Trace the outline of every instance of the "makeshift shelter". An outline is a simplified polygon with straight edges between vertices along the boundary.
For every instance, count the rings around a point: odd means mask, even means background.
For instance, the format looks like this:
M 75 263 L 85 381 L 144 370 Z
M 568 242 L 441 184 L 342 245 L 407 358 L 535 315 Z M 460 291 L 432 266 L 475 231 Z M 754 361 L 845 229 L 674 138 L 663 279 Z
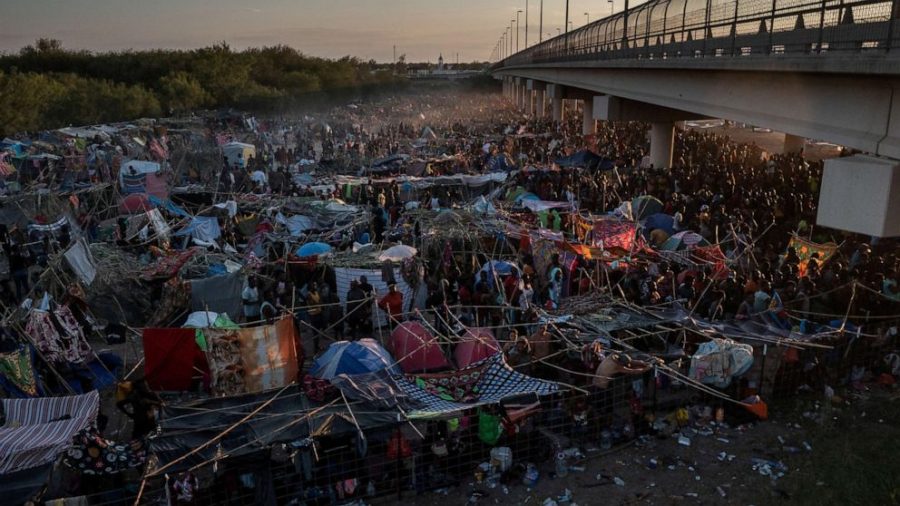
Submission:
M 317 256 L 321 256 L 329 253 L 333 250 L 331 246 L 322 242 L 310 242 L 299 247 L 296 252 L 296 256 L 302 258 L 307 258 Z
M 151 389 L 165 391 L 189 391 L 200 376 L 209 376 L 209 368 L 207 359 L 197 341 L 197 331 L 192 328 L 148 328 L 143 331 L 142 340 L 144 352 L 144 365 L 145 377 Z
M 383 251 L 378 258 L 382 262 L 387 260 L 397 262 L 415 256 L 417 252 L 416 248 L 402 244 L 393 246 Z
M 388 344 L 388 349 L 397 360 L 404 373 L 434 371 L 451 368 L 437 339 L 420 323 L 416 321 L 406 321 L 398 325 L 391 334 Z
M 231 142 L 222 146 L 223 154 L 227 161 L 228 165 L 232 167 L 241 164 L 238 160 L 242 160 L 245 167 L 248 159 L 256 156 L 256 149 L 254 145 L 237 142 Z
M 632 215 L 634 219 L 640 221 L 654 214 L 660 213 L 663 209 L 663 203 L 655 197 L 648 195 L 645 195 L 634 198 L 631 204 Z
M 400 269 L 383 266 L 379 269 L 369 268 L 341 267 L 334 267 L 336 286 L 336 292 L 342 305 L 346 310 L 347 296 L 351 281 L 358 280 L 364 275 L 378 294 L 385 294 L 388 290 L 388 283 L 391 279 L 395 282 L 397 290 L 403 295 L 404 307 L 408 307 L 409 301 L 413 300 L 414 291 L 405 280 Z M 373 302 L 372 323 L 376 326 L 385 326 L 388 320 L 387 314 Z M 386 276 L 390 274 L 390 279 Z
M 677 233 L 669 238 L 666 242 L 661 245 L 660 249 L 664 251 L 680 251 L 689 250 L 699 246 L 708 246 L 709 242 L 697 233 L 690 231 L 683 231 Z
M 560 167 L 574 167 L 583 168 L 591 170 L 610 170 L 614 167 L 614 163 L 588 150 L 583 150 L 569 156 L 557 158 L 554 162 Z
M 675 233 L 675 220 L 674 216 L 662 213 L 656 213 L 646 217 L 642 222 L 645 231 L 649 233 L 650 231 L 658 229 L 664 231 L 670 236 Z
M 473 327 L 474 328 L 467 328 L 456 345 L 453 352 L 454 362 L 459 369 L 463 369 L 475 363 L 500 353 L 501 348 L 490 329 Z
M 312 376 L 323 379 L 330 380 L 341 374 L 354 375 L 386 370 L 392 374 L 399 374 L 400 370 L 389 352 L 373 339 L 366 338 L 356 341 L 341 341 L 332 343 L 324 353 L 315 359 L 309 371 Z

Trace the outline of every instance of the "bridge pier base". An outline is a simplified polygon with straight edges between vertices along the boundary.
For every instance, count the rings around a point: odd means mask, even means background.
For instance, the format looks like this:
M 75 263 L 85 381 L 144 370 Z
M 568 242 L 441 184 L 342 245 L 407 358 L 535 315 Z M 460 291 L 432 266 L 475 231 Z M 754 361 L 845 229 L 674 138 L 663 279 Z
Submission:
M 596 133 L 596 122 L 593 113 L 593 101 L 583 100 L 583 126 L 582 131 L 583 135 L 591 135 Z
M 545 90 L 535 90 L 535 102 L 536 114 L 537 118 L 544 118 L 546 112 L 545 97 Z
M 551 111 L 552 116 L 551 119 L 556 122 L 561 122 L 563 118 L 563 98 L 553 97 L 551 99 Z
M 675 127 L 674 122 L 652 122 L 650 132 L 650 156 L 651 162 L 654 168 L 670 168 L 672 164 Z
M 786 134 L 784 142 L 783 154 L 799 153 L 804 150 L 805 144 L 805 138 L 803 137 L 790 134 Z

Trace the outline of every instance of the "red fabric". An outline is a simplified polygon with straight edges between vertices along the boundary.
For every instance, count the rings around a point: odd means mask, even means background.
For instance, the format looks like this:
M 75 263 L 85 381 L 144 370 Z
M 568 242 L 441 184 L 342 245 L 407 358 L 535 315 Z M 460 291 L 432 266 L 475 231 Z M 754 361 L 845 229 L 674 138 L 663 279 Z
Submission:
M 392 317 L 396 318 L 402 314 L 402 294 L 397 291 L 395 292 L 390 292 L 383 297 L 378 303 L 379 308 L 389 313 Z
M 150 211 L 155 208 L 149 201 L 146 194 L 131 194 L 120 201 L 119 210 L 121 214 L 138 214 Z
M 408 321 L 400 324 L 391 334 L 388 344 L 388 349 L 397 360 L 404 373 L 410 373 L 446 369 L 450 367 L 437 340 L 417 321 Z
M 605 250 L 617 250 L 626 253 L 631 252 L 635 246 L 635 241 L 636 225 L 631 222 L 608 220 L 598 220 L 594 222 L 591 245 L 596 248 L 601 248 Z
M 454 359 L 456 366 L 460 369 L 466 368 L 472 364 L 489 357 L 500 352 L 500 346 L 493 334 L 489 329 L 481 328 L 469 328 L 454 349 Z
M 151 389 L 166 391 L 185 391 L 190 389 L 193 377 L 200 374 L 194 368 L 200 369 L 206 378 L 210 375 L 205 355 L 200 349 L 196 342 L 195 335 L 195 329 L 173 329 L 160 328 L 156 329 L 143 329 L 143 342 L 145 362 L 144 366 L 146 378 Z

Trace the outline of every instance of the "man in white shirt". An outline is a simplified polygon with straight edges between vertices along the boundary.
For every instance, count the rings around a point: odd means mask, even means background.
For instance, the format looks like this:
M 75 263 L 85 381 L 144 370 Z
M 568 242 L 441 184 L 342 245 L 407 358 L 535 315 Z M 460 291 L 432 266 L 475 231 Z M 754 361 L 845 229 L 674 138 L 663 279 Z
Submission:
M 243 311 L 245 321 L 254 321 L 259 319 L 260 311 L 259 292 L 257 286 L 256 278 L 252 277 L 248 279 L 248 284 L 244 289 L 242 293 Z

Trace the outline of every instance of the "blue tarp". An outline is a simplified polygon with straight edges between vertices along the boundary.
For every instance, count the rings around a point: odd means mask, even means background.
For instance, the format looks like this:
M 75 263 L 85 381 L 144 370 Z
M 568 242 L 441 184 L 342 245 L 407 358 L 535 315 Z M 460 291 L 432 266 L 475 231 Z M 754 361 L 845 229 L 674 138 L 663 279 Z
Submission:
M 184 228 L 175 233 L 174 236 L 190 236 L 205 242 L 211 242 L 221 236 L 221 231 L 216 217 L 198 216 L 193 218 L 189 224 Z
M 299 247 L 296 252 L 296 255 L 301 258 L 322 255 L 328 253 L 332 250 L 331 246 L 325 243 L 319 242 L 310 242 Z
M 148 201 L 155 206 L 163 208 L 176 215 L 184 217 L 190 217 L 190 215 L 183 209 L 174 204 L 171 200 L 163 200 L 153 195 L 148 195 Z
M 664 230 L 667 234 L 671 235 L 675 233 L 674 223 L 675 224 L 674 216 L 662 213 L 657 213 L 649 216 L 645 219 L 643 224 L 644 228 L 647 232 L 657 229 Z
M 327 350 L 313 362 L 310 373 L 314 377 L 330 380 L 340 374 L 354 375 L 374 372 L 387 369 L 391 374 L 400 375 L 401 371 L 390 354 L 376 340 L 367 338 L 356 341 L 341 341 L 331 344 Z
M 561 167 L 579 167 L 591 170 L 611 170 L 614 166 L 613 162 L 591 152 L 587 150 L 583 150 L 567 157 L 561 157 L 556 159 L 555 163 Z

